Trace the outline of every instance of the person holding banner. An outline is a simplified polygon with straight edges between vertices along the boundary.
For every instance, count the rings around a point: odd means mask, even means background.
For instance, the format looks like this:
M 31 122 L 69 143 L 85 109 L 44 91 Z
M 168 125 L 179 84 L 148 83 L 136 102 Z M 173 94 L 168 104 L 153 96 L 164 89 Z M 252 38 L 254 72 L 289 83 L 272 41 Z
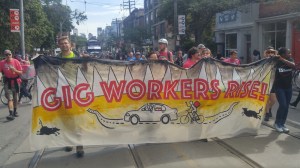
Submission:
M 17 112 L 18 96 L 21 80 L 19 76 L 20 75 L 22 74 L 22 68 L 20 62 L 12 57 L 12 54 L 10 50 L 6 50 L 4 51 L 5 59 L 0 62 L 0 71 L 1 71 L 3 75 L 4 87 L 5 95 L 8 101 L 9 116 L 6 116 L 7 120 L 14 120 L 14 118 L 19 116 Z
M 269 99 L 266 106 L 266 112 L 265 116 L 264 121 L 269 121 L 269 118 L 272 117 L 272 107 L 276 102 L 277 101 L 274 87 L 272 86 L 270 94 Z M 276 50 L 275 51 L 273 47 L 269 46 L 264 52 L 264 57 L 267 58 L 271 57 L 272 56 L 277 55 L 277 51 Z
M 200 54 L 201 54 L 201 58 L 208 58 L 212 56 L 211 51 L 210 49 L 206 48 L 202 50 Z
M 58 39 L 58 44 L 61 50 L 61 53 L 57 56 L 64 58 L 71 59 L 76 58 L 80 58 L 80 55 L 79 55 L 72 51 L 72 48 L 71 43 L 68 37 L 66 36 L 62 36 L 62 37 Z M 76 146 L 76 156 L 79 158 L 84 156 L 84 153 L 83 146 Z M 66 152 L 69 152 L 73 150 L 74 149 L 70 146 L 67 146 L 65 149 Z M 84 69 L 87 69 L 87 64 L 83 64 Z M 83 55 L 84 57 L 88 55 Z
M 239 59 L 238 58 L 237 53 L 238 55 L 237 51 L 233 50 L 231 51 L 230 52 L 230 57 L 223 60 L 225 62 L 237 65 L 240 65 L 241 64 Z
M 172 63 L 174 63 L 173 56 L 172 52 L 169 51 L 167 47 L 168 45 L 168 41 L 165 39 L 163 38 L 158 41 L 159 45 L 159 52 L 158 59 L 161 60 L 166 60 Z
M 278 52 L 279 56 L 279 60 L 276 66 L 275 79 L 274 84 L 276 96 L 279 103 L 279 106 L 277 112 L 276 119 L 274 125 L 275 129 L 280 133 L 285 132 L 285 133 L 289 132 L 289 129 L 285 127 L 285 123 L 287 118 L 289 108 L 289 104 L 292 97 L 292 87 L 293 69 L 295 66 L 295 64 L 292 58 L 290 57 L 288 53 L 288 49 L 283 47 L 284 48 L 280 48 Z
M 193 48 L 189 49 L 188 53 L 188 57 L 187 61 L 183 64 L 183 68 L 187 69 L 192 67 L 195 64 L 201 59 L 201 55 L 199 53 L 197 48 L 195 47 L 191 47 Z
M 158 60 L 158 57 L 156 52 L 152 51 L 148 53 L 147 60 L 152 60 L 150 61 L 157 60 Z

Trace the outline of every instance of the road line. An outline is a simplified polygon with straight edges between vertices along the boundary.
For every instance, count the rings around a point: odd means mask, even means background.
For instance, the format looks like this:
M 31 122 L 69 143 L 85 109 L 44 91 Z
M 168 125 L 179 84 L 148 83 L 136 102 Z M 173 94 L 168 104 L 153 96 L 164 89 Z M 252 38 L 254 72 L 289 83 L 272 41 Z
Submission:
M 38 163 L 40 160 L 45 150 L 45 148 L 42 149 L 37 151 L 36 150 L 35 154 L 31 160 L 28 166 L 28 168 L 37 168 L 35 167 L 39 164 Z
M 144 168 L 143 164 L 142 163 L 141 159 L 138 154 L 136 150 L 135 149 L 134 145 L 132 144 L 128 144 L 128 149 L 129 147 L 130 152 L 132 155 L 134 161 L 137 168 Z
M 263 168 L 263 166 L 261 166 L 261 165 L 250 158 L 237 150 L 225 142 L 218 138 L 212 138 L 215 142 L 227 150 L 231 153 L 233 154 L 249 165 L 254 168 Z

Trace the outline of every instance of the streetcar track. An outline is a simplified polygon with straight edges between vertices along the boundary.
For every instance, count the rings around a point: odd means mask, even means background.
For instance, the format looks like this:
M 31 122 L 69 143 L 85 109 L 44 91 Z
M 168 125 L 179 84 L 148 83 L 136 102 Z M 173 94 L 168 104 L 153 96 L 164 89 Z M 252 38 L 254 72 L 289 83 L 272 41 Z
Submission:
M 128 144 L 128 148 L 131 154 L 131 155 L 133 158 L 135 165 L 136 168 L 144 168 L 144 166 L 140 157 L 138 153 L 135 148 L 134 144 Z
M 263 166 L 262 166 L 258 163 L 244 154 L 239 151 L 233 147 L 222 140 L 218 138 L 212 138 L 212 140 L 213 140 L 218 144 L 231 153 L 236 156 L 241 160 L 245 162 L 245 163 L 254 168 L 263 168 Z
M 263 168 L 263 166 L 258 163 L 230 145 L 224 141 L 218 138 L 211 138 L 212 140 L 225 149 L 231 153 L 250 166 L 254 168 Z M 132 157 L 136 168 L 144 168 L 144 166 L 140 157 L 136 149 L 134 144 L 128 144 L 128 149 Z M 28 168 L 36 168 L 42 157 L 44 153 L 45 149 L 44 147 L 43 149 L 36 151 L 34 156 L 32 158 L 28 166 Z M 288 133 L 283 133 L 300 140 L 300 135 L 298 135 L 290 132 Z M 275 130 L 273 126 L 270 124 L 264 122 L 261 124 L 272 129 L 273 130 Z M 179 123 L 172 123 L 175 124 L 181 124 Z M 144 123 L 147 124 L 151 124 L 149 123 Z

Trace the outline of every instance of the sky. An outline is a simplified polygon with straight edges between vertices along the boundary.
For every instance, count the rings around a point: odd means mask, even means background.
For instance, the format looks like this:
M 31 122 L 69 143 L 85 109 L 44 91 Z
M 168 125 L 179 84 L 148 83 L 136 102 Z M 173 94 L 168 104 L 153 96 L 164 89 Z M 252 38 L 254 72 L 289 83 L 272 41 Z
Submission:
M 83 33 L 87 35 L 91 32 L 95 37 L 97 34 L 97 28 L 101 26 L 104 30 L 106 26 L 110 26 L 113 19 L 115 20 L 116 18 L 121 19 L 129 15 L 129 10 L 127 9 L 123 9 L 123 0 L 68 0 L 63 0 L 63 4 L 66 3 L 73 10 L 77 9 L 78 10 L 85 13 L 87 16 L 87 20 L 79 25 L 77 25 L 74 21 L 74 25 L 78 30 L 78 34 Z M 143 8 L 143 6 L 144 0 L 135 0 L 135 7 L 138 8 Z M 129 0 L 124 0 L 126 2 Z M 86 6 L 84 2 L 85 2 L 86 1 Z

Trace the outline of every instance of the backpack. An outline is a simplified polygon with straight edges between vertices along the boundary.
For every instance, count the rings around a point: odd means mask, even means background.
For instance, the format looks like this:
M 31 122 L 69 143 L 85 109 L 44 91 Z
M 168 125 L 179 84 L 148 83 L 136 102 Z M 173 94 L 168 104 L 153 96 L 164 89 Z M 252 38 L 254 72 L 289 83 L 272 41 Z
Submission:
M 171 56 L 171 52 L 169 51 L 167 51 L 167 60 L 170 61 L 171 59 L 170 60 Z M 160 55 L 159 56 L 160 58 Z M 163 57 L 164 57 L 164 56 L 163 55 Z

